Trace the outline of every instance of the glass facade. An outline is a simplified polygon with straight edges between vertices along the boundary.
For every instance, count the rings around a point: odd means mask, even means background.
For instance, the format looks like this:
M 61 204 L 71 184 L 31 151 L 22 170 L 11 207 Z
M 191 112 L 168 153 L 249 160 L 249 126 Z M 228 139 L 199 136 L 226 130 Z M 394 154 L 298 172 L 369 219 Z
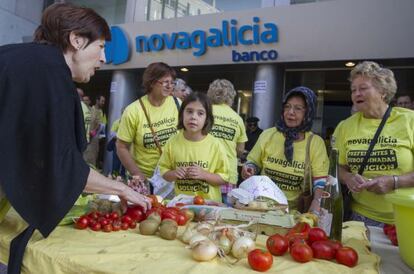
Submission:
M 127 0 L 66 0 L 67 3 L 72 3 L 76 5 L 88 7 L 93 9 L 99 14 L 106 19 L 109 25 L 120 24 L 125 23 L 125 17 Z

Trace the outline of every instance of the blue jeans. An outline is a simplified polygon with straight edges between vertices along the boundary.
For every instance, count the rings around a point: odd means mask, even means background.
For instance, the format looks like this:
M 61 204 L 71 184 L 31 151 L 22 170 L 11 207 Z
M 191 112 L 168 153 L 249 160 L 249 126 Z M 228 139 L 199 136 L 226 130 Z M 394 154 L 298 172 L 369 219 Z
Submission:
M 351 216 L 351 220 L 357 221 L 364 222 L 365 226 L 370 226 L 381 227 L 381 229 L 384 225 L 384 223 L 376 221 L 364 216 L 359 214 L 355 212 L 352 212 Z

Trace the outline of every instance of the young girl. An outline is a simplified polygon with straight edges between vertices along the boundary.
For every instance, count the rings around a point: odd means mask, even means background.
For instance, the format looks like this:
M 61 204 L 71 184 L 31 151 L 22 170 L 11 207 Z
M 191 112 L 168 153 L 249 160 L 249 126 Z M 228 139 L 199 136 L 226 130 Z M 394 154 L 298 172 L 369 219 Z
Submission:
M 178 129 L 182 129 L 166 143 L 159 164 L 160 168 L 160 172 L 164 179 L 171 182 L 175 180 L 175 194 L 199 195 L 207 199 L 221 202 L 221 196 L 220 185 L 224 184 L 228 179 L 228 164 L 226 156 L 223 153 L 224 149 L 218 140 L 213 136 L 208 134 L 214 122 L 211 104 L 209 100 L 205 94 L 196 92 L 189 95 L 182 104 L 179 113 L 179 118 Z

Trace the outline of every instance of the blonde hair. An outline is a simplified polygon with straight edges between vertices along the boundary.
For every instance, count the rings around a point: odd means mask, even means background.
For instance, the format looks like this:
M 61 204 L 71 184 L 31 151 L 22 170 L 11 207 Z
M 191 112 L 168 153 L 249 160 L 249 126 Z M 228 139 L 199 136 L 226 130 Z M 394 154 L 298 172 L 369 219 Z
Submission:
M 209 88 L 207 92 L 208 97 L 210 98 L 213 104 L 220 104 L 225 103 L 230 106 L 232 106 L 234 99 L 236 95 L 236 92 L 232 83 L 229 81 L 225 79 L 215 79 L 209 86 Z
M 397 92 L 397 86 L 394 74 L 390 69 L 383 68 L 378 64 L 374 62 L 370 61 L 365 61 L 358 64 L 350 73 L 349 81 L 352 82 L 356 78 L 360 76 L 365 78 L 369 78 L 372 82 L 374 86 L 382 92 L 384 96 L 384 101 L 389 104 Z

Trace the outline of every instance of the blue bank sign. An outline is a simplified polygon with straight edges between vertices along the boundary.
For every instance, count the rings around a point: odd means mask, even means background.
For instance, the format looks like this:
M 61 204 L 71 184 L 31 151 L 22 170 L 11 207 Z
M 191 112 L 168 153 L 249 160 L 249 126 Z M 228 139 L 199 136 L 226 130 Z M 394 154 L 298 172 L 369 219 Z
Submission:
M 233 47 L 241 45 L 250 46 L 262 44 L 268 44 L 277 43 L 279 39 L 278 26 L 273 23 L 261 23 L 259 17 L 252 17 L 252 24 L 243 25 L 239 26 L 236 19 L 224 20 L 221 23 L 221 28 L 211 28 L 207 31 L 203 30 L 195 30 L 191 33 L 182 31 L 178 32 L 147 35 L 139 35 L 135 37 L 135 51 L 140 54 L 147 52 L 159 52 L 166 49 L 173 50 L 185 50 L 192 49 L 193 56 L 198 57 L 202 56 L 207 52 L 208 48 L 227 47 Z M 275 60 L 278 56 L 277 50 L 272 50 L 252 51 L 239 52 L 232 49 L 232 62 L 260 61 Z M 112 42 L 110 42 L 108 48 L 112 49 L 107 51 L 111 58 L 106 58 L 113 61 L 114 64 L 119 64 L 120 59 L 125 59 L 125 50 L 121 51 L 120 49 L 125 47 L 125 40 L 120 33 L 119 27 L 111 28 L 113 36 Z M 118 46 L 118 39 L 120 39 L 122 46 Z M 122 58 L 115 57 L 122 54 Z

